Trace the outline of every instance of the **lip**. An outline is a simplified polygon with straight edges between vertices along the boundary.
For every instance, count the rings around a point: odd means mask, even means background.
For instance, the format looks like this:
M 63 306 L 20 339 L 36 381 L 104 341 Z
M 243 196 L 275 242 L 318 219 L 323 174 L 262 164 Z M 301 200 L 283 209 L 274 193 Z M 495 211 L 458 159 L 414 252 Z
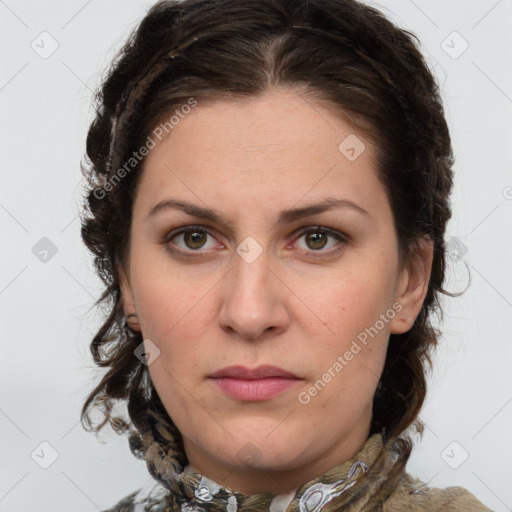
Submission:
M 233 366 L 222 369 L 209 376 L 220 391 L 232 398 L 243 401 L 260 401 L 270 399 L 296 385 L 303 380 L 295 375 L 279 367 L 268 365 L 264 365 L 251 369 L 241 366 Z
M 272 377 L 276 377 L 298 379 L 298 377 L 292 373 L 285 370 L 279 367 L 271 365 L 261 365 L 253 369 L 238 365 L 239 366 L 232 366 L 221 369 L 208 377 L 219 378 L 224 377 L 229 378 L 250 380 L 263 379 Z

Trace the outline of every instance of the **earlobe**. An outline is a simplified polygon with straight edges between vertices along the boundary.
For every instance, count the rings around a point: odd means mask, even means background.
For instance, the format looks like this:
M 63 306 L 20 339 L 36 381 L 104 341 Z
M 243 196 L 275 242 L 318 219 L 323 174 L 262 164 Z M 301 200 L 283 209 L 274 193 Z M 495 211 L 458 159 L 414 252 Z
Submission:
M 402 306 L 400 311 L 396 314 L 390 324 L 390 334 L 401 334 L 410 330 L 421 309 L 428 290 L 430 280 L 433 256 L 433 244 L 432 240 L 426 238 L 422 238 L 417 241 L 417 246 L 410 258 L 410 261 L 406 263 L 400 274 L 395 299 Z

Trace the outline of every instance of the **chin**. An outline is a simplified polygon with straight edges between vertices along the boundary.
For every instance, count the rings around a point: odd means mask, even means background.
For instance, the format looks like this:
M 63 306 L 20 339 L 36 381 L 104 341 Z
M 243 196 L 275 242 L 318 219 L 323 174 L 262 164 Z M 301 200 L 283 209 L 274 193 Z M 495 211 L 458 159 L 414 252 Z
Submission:
M 279 423 L 262 421 L 258 426 L 257 432 L 240 429 L 236 434 L 229 426 L 225 427 L 233 436 L 226 435 L 222 442 L 217 443 L 209 450 L 214 458 L 222 458 L 224 463 L 232 466 L 245 468 L 285 470 L 293 468 L 304 450 L 307 440 L 302 437 L 297 443 L 289 441 L 293 436 L 289 430 L 276 428 Z M 211 438 L 206 441 L 211 447 Z

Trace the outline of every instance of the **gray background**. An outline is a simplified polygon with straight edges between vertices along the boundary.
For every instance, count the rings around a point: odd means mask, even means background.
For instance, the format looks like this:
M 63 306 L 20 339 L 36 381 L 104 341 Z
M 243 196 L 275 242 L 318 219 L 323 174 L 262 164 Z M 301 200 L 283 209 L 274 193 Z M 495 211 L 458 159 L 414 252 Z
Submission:
M 85 150 L 86 131 L 92 115 L 91 95 L 114 53 L 153 2 L 116 0 L 50 0 L 44 1 L 0 0 L 0 93 L 1 139 L 0 166 L 2 185 L 0 192 L 1 249 L 0 298 L 2 319 L 0 373 L 0 511 L 81 512 L 102 510 L 151 480 L 144 463 L 131 456 L 126 439 L 105 430 L 99 439 L 83 430 L 78 420 L 82 402 L 101 374 L 93 366 L 87 345 L 100 324 L 99 312 L 89 309 L 103 288 L 79 235 L 80 162 Z M 462 297 L 445 300 L 444 334 L 436 357 L 427 404 L 420 415 L 427 425 L 424 437 L 414 450 L 407 471 L 434 486 L 462 485 L 495 511 L 512 510 L 511 462 L 512 388 L 510 322 L 512 310 L 512 231 L 509 227 L 512 213 L 512 71 L 512 0 L 393 0 L 376 4 L 397 23 L 417 34 L 441 84 L 457 161 L 453 217 L 448 229 L 451 250 L 448 289 L 462 291 L 471 273 L 471 285 Z

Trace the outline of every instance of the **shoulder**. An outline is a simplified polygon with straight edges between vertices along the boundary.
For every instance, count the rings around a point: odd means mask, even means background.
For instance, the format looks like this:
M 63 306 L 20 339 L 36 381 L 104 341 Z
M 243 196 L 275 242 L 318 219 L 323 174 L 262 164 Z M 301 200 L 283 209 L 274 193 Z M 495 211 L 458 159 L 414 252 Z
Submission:
M 443 488 L 429 487 L 424 483 L 408 474 L 404 474 L 398 486 L 385 502 L 384 510 L 387 512 L 408 512 L 412 511 L 439 512 L 493 512 L 487 507 L 472 494 L 467 490 L 461 487 L 455 486 Z
M 434 507 L 434 510 L 440 510 L 448 512 L 466 511 L 471 512 L 493 512 L 482 503 L 472 494 L 467 490 L 461 487 L 454 486 L 442 489 L 438 488 L 428 488 Z
M 157 483 L 152 485 L 140 488 L 126 496 L 113 506 L 101 512 L 144 512 L 148 511 L 155 512 L 163 512 L 165 509 L 165 496 L 167 495 L 167 491 L 164 487 Z

